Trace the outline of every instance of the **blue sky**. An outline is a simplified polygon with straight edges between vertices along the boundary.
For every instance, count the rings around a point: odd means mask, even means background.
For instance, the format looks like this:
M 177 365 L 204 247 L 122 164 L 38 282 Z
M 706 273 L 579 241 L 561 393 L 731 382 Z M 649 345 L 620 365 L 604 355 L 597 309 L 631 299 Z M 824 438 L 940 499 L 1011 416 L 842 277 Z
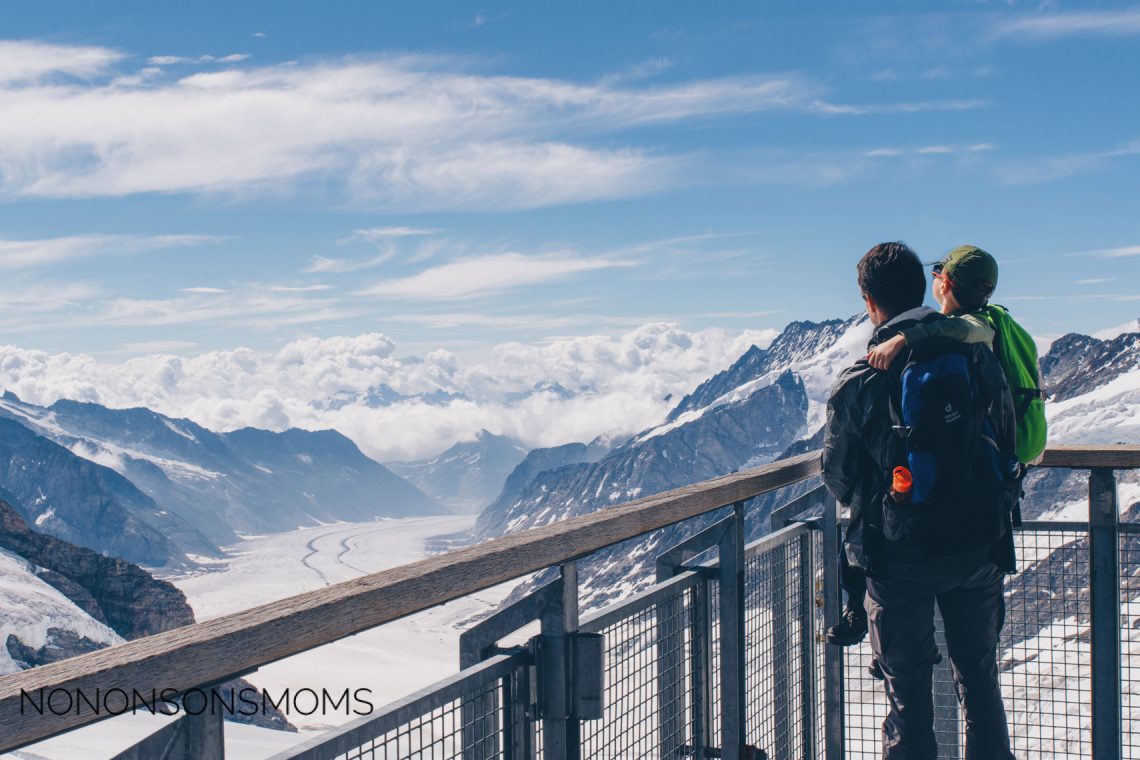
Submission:
M 0 271 L 8 284 L 0 308 L 0 344 L 112 358 L 161 352 L 189 355 L 244 346 L 269 351 L 299 339 L 384 333 L 402 353 L 423 355 L 437 348 L 473 355 L 510 340 L 536 344 L 558 336 L 628 333 L 646 322 L 677 321 L 685 330 L 778 328 L 790 320 L 848 316 L 861 308 L 853 274 L 857 257 L 879 240 L 904 239 L 928 259 L 967 241 L 991 250 L 1003 267 L 997 295 L 1038 336 L 1105 328 L 1140 315 L 1140 6 L 1126 3 L 858 3 L 656 3 L 105 3 L 5 0 L 0 58 Z

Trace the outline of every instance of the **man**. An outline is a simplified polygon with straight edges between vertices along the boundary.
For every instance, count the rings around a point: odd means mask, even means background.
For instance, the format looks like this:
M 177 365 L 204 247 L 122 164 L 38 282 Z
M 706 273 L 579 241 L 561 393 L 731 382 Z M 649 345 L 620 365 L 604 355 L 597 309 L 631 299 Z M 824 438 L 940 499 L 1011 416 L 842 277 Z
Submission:
M 892 469 L 907 461 L 908 443 L 901 435 L 898 415 L 899 371 L 877 371 L 863 359 L 842 373 L 829 399 L 823 459 L 823 478 L 831 493 L 852 512 L 843 550 L 849 565 L 866 572 L 866 608 L 873 652 L 882 670 L 890 709 L 883 725 L 883 759 L 889 760 L 937 758 L 933 723 L 932 670 L 938 651 L 934 644 L 933 606 L 937 601 L 946 627 L 946 639 L 966 724 L 966 759 L 1011 760 L 1007 723 L 998 682 L 997 642 L 1004 619 L 1002 572 L 1012 570 L 1010 519 L 1002 504 L 992 510 L 989 498 L 951 497 L 952 502 L 921 513 L 921 505 L 896 504 L 890 492 Z M 874 331 L 870 347 L 918 323 L 946 318 L 922 305 L 926 285 L 921 261 L 904 243 L 875 245 L 857 264 L 858 282 Z M 988 417 L 995 439 L 1012 442 L 1012 403 L 996 360 L 986 347 L 957 345 L 977 376 L 975 382 L 995 397 Z M 945 530 L 931 529 L 931 515 L 947 521 Z M 958 474 L 956 481 L 969 481 L 973 475 Z

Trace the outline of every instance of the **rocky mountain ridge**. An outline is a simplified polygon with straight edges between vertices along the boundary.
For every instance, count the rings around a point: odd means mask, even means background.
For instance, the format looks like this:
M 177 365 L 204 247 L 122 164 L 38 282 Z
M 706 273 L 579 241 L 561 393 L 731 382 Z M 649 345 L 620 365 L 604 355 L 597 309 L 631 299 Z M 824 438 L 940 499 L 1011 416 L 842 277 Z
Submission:
M 63 400 L 46 407 L 27 404 L 8 392 L 0 400 L 0 485 L 6 486 L 22 516 L 40 529 L 79 544 L 156 568 L 192 562 L 195 555 L 217 556 L 220 546 L 237 541 L 238 535 L 279 531 L 335 520 L 367 520 L 375 517 L 438 514 L 445 511 L 422 491 L 363 454 L 353 442 L 336 431 L 285 430 L 280 433 L 248 428 L 225 433 L 212 432 L 189 420 L 169 418 L 144 408 L 112 409 L 95 404 Z
M 385 463 L 389 469 L 414 484 L 439 503 L 458 513 L 478 512 L 489 504 L 498 494 L 507 478 L 528 454 L 529 448 L 522 443 L 507 436 L 496 435 L 486 430 L 480 430 L 473 441 L 460 441 L 433 458 L 419 461 Z

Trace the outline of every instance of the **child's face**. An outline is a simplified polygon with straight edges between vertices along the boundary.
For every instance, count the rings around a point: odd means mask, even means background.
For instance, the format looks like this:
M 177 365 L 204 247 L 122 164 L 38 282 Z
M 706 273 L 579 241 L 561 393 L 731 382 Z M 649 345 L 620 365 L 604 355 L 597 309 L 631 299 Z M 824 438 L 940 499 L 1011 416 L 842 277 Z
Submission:
M 940 309 L 944 309 L 945 305 L 945 282 L 943 277 L 939 274 L 932 275 L 932 293 L 934 298 Z

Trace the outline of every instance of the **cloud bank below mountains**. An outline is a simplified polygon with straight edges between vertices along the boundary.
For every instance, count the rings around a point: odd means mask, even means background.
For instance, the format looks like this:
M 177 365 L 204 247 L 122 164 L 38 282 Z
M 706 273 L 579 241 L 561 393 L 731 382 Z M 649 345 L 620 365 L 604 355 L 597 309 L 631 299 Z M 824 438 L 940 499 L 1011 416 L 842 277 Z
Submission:
M 586 336 L 553 340 L 536 346 L 504 342 L 478 358 L 462 357 L 441 349 L 420 357 L 398 356 L 396 344 L 384 334 L 297 340 L 267 354 L 244 348 L 185 356 L 156 354 L 112 363 L 84 354 L 58 354 L 0 345 L 0 386 L 29 402 L 46 405 L 64 397 L 114 407 L 144 406 L 172 417 L 187 417 L 213 430 L 224 431 L 249 426 L 278 430 L 290 427 L 337 429 L 357 442 L 367 454 L 381 461 L 428 457 L 484 428 L 539 447 L 592 439 L 601 434 L 629 434 L 659 423 L 679 397 L 739 357 L 753 343 L 764 347 L 776 336 L 773 330 L 728 331 L 717 328 L 689 332 L 672 323 L 651 323 L 617 336 Z M 443 406 L 408 400 L 377 409 L 358 403 L 331 409 L 329 399 L 351 397 L 383 384 L 406 396 L 439 391 L 463 396 Z M 542 383 L 559 385 L 575 394 L 533 391 Z

